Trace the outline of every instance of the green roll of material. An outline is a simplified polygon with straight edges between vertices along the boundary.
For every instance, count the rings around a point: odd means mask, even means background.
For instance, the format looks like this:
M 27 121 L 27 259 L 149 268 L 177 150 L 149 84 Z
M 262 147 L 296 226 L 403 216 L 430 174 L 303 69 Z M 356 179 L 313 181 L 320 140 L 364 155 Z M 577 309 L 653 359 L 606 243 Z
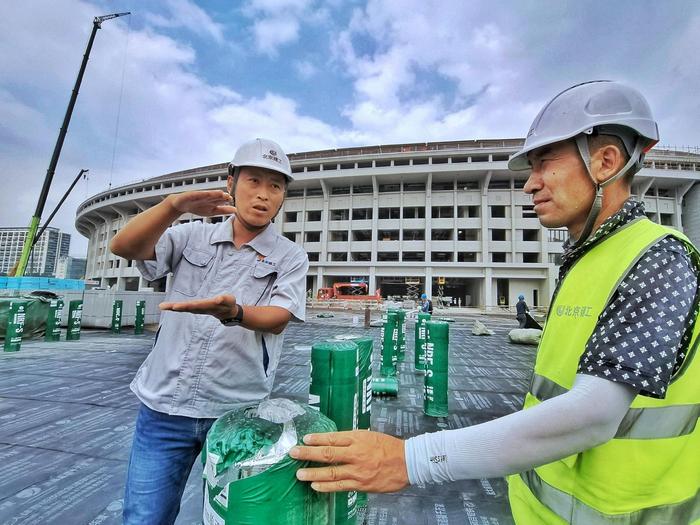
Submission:
M 406 342 L 406 311 L 397 308 L 396 312 L 398 316 L 398 334 L 397 357 L 397 362 L 402 362 L 405 360 Z
M 425 358 L 426 330 L 425 323 L 431 319 L 431 315 L 428 313 L 422 312 L 417 315 L 415 327 L 415 348 L 414 359 L 415 369 L 418 371 L 425 371 Z
M 296 470 L 309 466 L 309 462 L 294 460 L 287 454 L 292 447 L 302 443 L 303 436 L 309 433 L 335 431 L 336 427 L 330 419 L 307 405 L 286 399 L 269 399 L 259 403 L 228 412 L 216 421 L 208 433 L 203 451 L 205 490 L 203 521 L 205 525 L 254 525 L 278 523 L 293 525 L 334 525 L 332 495 L 315 492 L 308 483 L 296 480 Z
M 424 382 L 424 413 L 429 416 L 436 417 L 446 417 L 448 413 L 448 359 L 449 337 L 449 326 L 447 322 L 441 321 L 426 321 L 426 339 L 425 362 L 426 368 Z
M 398 314 L 392 310 L 387 313 L 387 319 L 382 329 L 381 337 L 382 341 L 382 347 L 380 373 L 381 377 L 395 377 L 397 372 L 397 363 L 398 335 L 399 331 L 398 322 Z
M 24 330 L 26 314 L 26 302 L 21 300 L 13 300 L 9 305 L 7 315 L 6 329 L 3 348 L 5 352 L 15 352 L 20 350 Z
M 359 346 L 353 341 L 327 341 L 313 344 L 311 352 L 311 379 L 309 393 L 309 404 L 318 409 L 335 423 L 339 431 L 358 429 Z M 356 492 L 340 492 L 335 495 L 335 523 L 339 525 L 354 524 L 356 520 Z
M 371 417 L 372 383 L 372 367 L 373 339 L 370 337 L 362 337 L 353 341 L 357 344 L 359 351 L 359 366 L 358 389 L 360 400 L 359 402 L 358 429 L 370 429 Z
M 73 300 L 69 302 L 68 326 L 67 327 L 66 340 L 79 340 L 80 338 L 83 304 L 83 300 Z
M 372 383 L 372 391 L 374 395 L 381 396 L 397 396 L 399 387 L 397 378 L 393 377 L 381 377 L 377 378 L 373 378 Z
M 146 300 L 137 300 L 135 306 L 135 313 L 134 330 L 134 334 L 140 335 L 144 333 L 145 318 Z
M 370 430 L 371 420 L 372 384 L 372 369 L 373 339 L 370 337 L 361 337 L 354 340 L 359 349 L 359 366 L 358 391 L 360 396 L 358 422 L 358 429 Z M 367 500 L 367 494 L 363 492 L 357 492 L 357 507 L 366 506 Z
M 117 334 L 121 332 L 123 302 L 123 300 L 115 300 L 113 303 L 113 309 L 112 316 L 111 329 L 112 333 L 117 333 Z
M 46 321 L 46 326 L 45 341 L 53 342 L 54 341 L 60 341 L 60 336 L 61 330 L 60 326 L 64 304 L 63 300 L 59 298 L 50 299 L 49 310 Z

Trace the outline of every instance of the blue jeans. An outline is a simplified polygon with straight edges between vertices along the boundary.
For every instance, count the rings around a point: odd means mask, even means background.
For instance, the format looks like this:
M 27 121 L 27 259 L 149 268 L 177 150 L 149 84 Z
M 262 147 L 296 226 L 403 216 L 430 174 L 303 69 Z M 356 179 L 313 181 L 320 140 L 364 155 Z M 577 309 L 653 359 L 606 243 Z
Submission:
M 207 433 L 215 419 L 200 419 L 166 414 L 155 411 L 141 404 L 137 417 L 126 481 L 123 515 L 124 525 L 162 525 L 174 523 L 180 509 L 180 502 L 190 471 L 204 444 Z

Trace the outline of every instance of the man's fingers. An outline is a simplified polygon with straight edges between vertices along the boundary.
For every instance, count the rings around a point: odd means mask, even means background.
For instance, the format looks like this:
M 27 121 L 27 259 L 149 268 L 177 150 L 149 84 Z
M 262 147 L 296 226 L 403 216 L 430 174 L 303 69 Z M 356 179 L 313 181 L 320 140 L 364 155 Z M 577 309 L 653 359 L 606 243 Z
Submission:
M 237 210 L 236 207 L 228 205 L 219 205 L 221 206 L 217 206 L 214 210 L 214 214 L 226 214 L 228 215 L 233 214 L 237 214 Z
M 326 482 L 315 482 L 311 483 L 311 488 L 316 491 L 325 493 L 328 492 L 343 492 L 360 490 L 360 487 L 354 482 L 350 480 L 340 480 L 342 481 Z
M 290 456 L 295 459 L 329 464 L 332 463 L 346 463 L 349 457 L 347 453 L 347 447 L 320 446 L 312 447 L 297 446 L 290 450 Z
M 326 483 L 331 482 L 343 487 L 335 490 L 354 490 L 348 487 L 355 482 L 350 472 L 350 468 L 342 465 L 333 465 L 326 467 L 318 468 L 298 469 L 296 476 L 301 481 L 305 481 Z
M 324 445 L 337 446 L 350 446 L 353 442 L 352 436 L 354 431 L 346 431 L 344 432 L 314 433 L 305 435 L 303 439 L 305 444 L 316 446 Z

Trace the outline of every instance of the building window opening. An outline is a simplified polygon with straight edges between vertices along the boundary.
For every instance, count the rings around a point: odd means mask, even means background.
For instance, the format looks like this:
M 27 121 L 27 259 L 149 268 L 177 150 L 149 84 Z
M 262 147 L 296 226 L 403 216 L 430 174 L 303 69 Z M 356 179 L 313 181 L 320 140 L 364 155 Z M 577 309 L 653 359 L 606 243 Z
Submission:
M 454 191 L 454 181 L 433 181 L 431 187 L 432 191 Z
M 349 214 L 349 210 L 347 209 L 333 209 L 335 210 L 330 210 L 330 220 L 335 221 L 344 220 L 348 220 L 350 215 Z
M 352 252 L 351 255 L 352 261 L 364 262 L 368 262 L 371 261 L 371 252 Z
M 425 207 L 403 207 L 403 219 L 421 219 L 425 218 Z
M 453 252 L 431 252 L 431 262 L 453 262 Z
M 491 232 L 491 240 L 496 241 L 506 241 L 506 230 L 504 229 L 492 229 Z
M 330 241 L 335 242 L 340 242 L 347 241 L 348 239 L 348 232 L 346 231 L 330 231 L 329 233 L 330 237 Z
M 384 207 L 379 209 L 379 219 L 400 219 L 400 208 L 394 207 Z
M 451 229 L 439 229 L 431 231 L 431 240 L 437 241 L 441 241 L 446 240 L 448 241 L 453 239 L 453 235 L 454 231 Z
M 506 206 L 500 205 L 492 205 L 494 206 L 490 206 L 490 213 L 492 218 L 505 218 L 506 216 Z
M 399 240 L 399 230 L 378 230 L 378 239 L 381 241 L 395 241 Z
M 377 258 L 378 262 L 394 262 L 399 260 L 399 256 L 398 252 L 378 252 L 377 254 Z
M 320 210 L 313 210 L 311 211 L 307 211 L 307 222 L 317 222 L 321 221 L 322 211 Z
M 360 208 L 352 210 L 352 220 L 371 220 L 373 216 L 373 212 L 372 208 Z
M 320 242 L 320 237 L 321 233 L 319 232 L 306 232 L 305 237 L 305 242 Z
M 402 257 L 403 262 L 419 262 L 425 260 L 425 252 L 403 252 Z
M 432 218 L 454 218 L 454 206 L 442 206 L 440 207 L 432 207 Z
M 403 241 L 421 241 L 425 240 L 425 230 L 403 230 Z
M 372 230 L 354 230 L 352 233 L 352 241 L 364 242 L 372 240 Z
M 477 262 L 476 252 L 458 252 L 458 262 Z
M 479 229 L 458 229 L 458 241 L 479 241 Z
M 534 241 L 539 241 L 539 234 L 540 230 L 536 229 L 525 229 L 527 230 L 523 230 L 523 241 L 531 242 Z

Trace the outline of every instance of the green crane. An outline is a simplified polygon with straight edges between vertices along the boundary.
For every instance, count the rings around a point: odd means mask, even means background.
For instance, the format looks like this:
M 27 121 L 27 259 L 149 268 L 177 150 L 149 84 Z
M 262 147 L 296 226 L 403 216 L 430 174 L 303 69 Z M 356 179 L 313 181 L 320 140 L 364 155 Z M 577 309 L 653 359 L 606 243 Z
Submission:
M 130 14 L 130 12 L 123 12 L 96 17 L 93 21 L 93 27 L 66 112 L 44 181 L 35 212 L 30 221 L 28 234 L 25 239 L 21 256 L 14 274 L 18 277 L 23 276 L 33 247 L 44 208 L 67 131 L 83 77 L 97 30 L 101 28 L 101 22 Z

